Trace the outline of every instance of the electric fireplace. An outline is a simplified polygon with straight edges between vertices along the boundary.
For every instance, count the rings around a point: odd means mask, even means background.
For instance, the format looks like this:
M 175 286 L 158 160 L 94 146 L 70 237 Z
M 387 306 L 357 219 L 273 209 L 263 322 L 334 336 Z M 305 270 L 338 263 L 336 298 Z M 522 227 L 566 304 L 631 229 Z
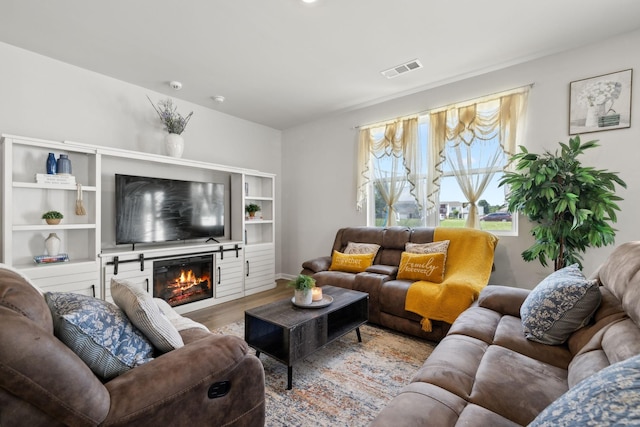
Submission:
M 212 275 L 213 271 L 213 255 L 203 255 L 155 261 L 153 265 L 153 296 L 165 300 L 173 307 L 213 297 Z

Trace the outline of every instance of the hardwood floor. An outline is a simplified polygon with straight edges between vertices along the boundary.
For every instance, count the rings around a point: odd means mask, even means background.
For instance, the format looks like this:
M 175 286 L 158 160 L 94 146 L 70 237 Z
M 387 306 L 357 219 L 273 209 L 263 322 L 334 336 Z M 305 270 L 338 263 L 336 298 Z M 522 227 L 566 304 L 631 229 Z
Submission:
M 211 330 L 239 321 L 244 319 L 244 311 L 248 309 L 263 305 L 293 295 L 293 289 L 287 286 L 288 280 L 280 279 L 276 281 L 276 288 L 263 292 L 245 297 L 235 300 L 185 314 L 184 316 L 203 324 Z

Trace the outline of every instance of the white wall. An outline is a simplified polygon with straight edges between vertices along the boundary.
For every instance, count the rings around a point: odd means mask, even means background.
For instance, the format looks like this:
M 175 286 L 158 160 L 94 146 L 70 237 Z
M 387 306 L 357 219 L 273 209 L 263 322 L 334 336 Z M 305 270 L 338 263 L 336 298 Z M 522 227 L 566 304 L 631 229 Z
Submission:
M 583 48 L 551 56 L 356 110 L 345 112 L 288 130 L 283 133 L 283 225 L 283 273 L 298 274 L 304 260 L 329 254 L 337 228 L 367 224 L 365 214 L 355 210 L 356 155 L 357 125 L 373 123 L 533 83 L 529 104 L 528 129 L 524 144 L 531 151 L 555 150 L 559 141 L 568 142 L 569 83 L 573 81 L 631 68 L 640 71 L 640 56 L 636 53 L 640 42 L 640 30 Z M 582 135 L 583 140 L 598 139 L 602 145 L 583 156 L 584 164 L 619 172 L 629 187 L 619 193 L 625 200 L 619 204 L 622 210 L 618 217 L 616 243 L 640 239 L 636 223 L 640 205 L 637 183 L 640 179 L 639 155 L 640 127 L 640 108 L 632 107 L 631 127 Z M 501 237 L 496 253 L 496 270 L 491 279 L 491 283 L 531 288 L 552 270 L 541 266 L 538 262 L 525 263 L 519 254 L 533 243 L 528 222 L 522 219 L 519 237 Z M 614 247 L 588 250 L 584 259 L 585 274 L 589 275 Z M 633 86 L 632 103 L 640 102 L 639 83 Z
M 176 101 L 180 112 L 194 111 L 193 118 L 184 134 L 186 142 L 185 158 L 256 169 L 277 174 L 276 234 L 276 273 L 297 274 L 303 261 L 321 255 L 328 255 L 336 230 L 340 227 L 366 224 L 365 214 L 355 210 L 356 126 L 409 114 L 535 82 L 531 93 L 526 146 L 534 152 L 556 148 L 557 141 L 568 141 L 569 82 L 630 68 L 640 69 L 640 57 L 635 53 L 640 42 L 640 30 L 620 37 L 582 48 L 417 93 L 375 105 L 339 114 L 282 132 L 183 101 Z M 163 154 L 163 132 L 146 97 L 158 100 L 166 96 L 5 44 L 0 43 L 0 132 L 46 139 L 75 141 Z M 584 157 L 585 163 L 619 172 L 630 187 L 620 193 L 624 199 L 619 217 L 617 242 L 640 239 L 634 223 L 640 204 L 635 183 L 639 181 L 640 169 L 637 165 L 640 125 L 639 108 L 632 108 L 631 128 L 599 132 L 582 136 L 600 140 L 603 146 Z M 524 263 L 519 254 L 532 243 L 527 224 L 521 224 L 520 237 L 502 237 L 496 253 L 496 270 L 490 282 L 531 288 L 550 271 L 535 263 Z M 585 258 L 585 273 L 590 274 L 612 247 L 589 250 Z M 637 83 L 633 90 L 632 103 L 640 99 Z
M 66 140 L 164 155 L 164 132 L 156 114 L 146 96 L 155 101 L 166 98 L 166 95 L 158 93 L 5 44 L 0 42 L 0 56 L 2 63 L 0 70 L 0 133 L 60 141 Z M 183 158 L 259 170 L 277 174 L 276 191 L 280 195 L 281 171 L 281 132 L 265 126 L 237 118 L 181 100 L 176 100 L 179 112 L 184 115 L 193 110 L 193 116 L 184 133 L 185 147 Z M 280 271 L 280 221 L 278 216 L 281 206 L 279 201 L 276 205 L 276 272 Z

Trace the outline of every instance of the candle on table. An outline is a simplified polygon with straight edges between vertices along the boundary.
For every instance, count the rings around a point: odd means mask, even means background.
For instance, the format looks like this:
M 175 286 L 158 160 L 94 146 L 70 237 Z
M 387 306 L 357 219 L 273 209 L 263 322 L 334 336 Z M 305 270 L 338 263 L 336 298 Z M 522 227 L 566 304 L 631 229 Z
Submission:
M 323 299 L 322 293 L 322 289 L 318 287 L 314 287 L 313 289 L 312 287 L 312 301 L 319 301 Z

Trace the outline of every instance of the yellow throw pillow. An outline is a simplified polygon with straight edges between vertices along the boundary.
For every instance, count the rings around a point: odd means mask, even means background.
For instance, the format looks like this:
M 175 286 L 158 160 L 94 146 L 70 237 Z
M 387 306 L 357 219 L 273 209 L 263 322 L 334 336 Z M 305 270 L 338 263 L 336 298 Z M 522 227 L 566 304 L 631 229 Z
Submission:
M 365 254 L 344 254 L 334 250 L 332 258 L 332 262 L 329 270 L 334 271 L 339 271 L 355 273 L 363 272 L 371 265 L 375 256 L 375 253 Z
M 398 279 L 419 280 L 423 280 L 435 283 L 440 283 L 444 280 L 445 264 L 446 255 L 442 253 L 418 254 L 403 252 L 402 254 L 397 277 Z

